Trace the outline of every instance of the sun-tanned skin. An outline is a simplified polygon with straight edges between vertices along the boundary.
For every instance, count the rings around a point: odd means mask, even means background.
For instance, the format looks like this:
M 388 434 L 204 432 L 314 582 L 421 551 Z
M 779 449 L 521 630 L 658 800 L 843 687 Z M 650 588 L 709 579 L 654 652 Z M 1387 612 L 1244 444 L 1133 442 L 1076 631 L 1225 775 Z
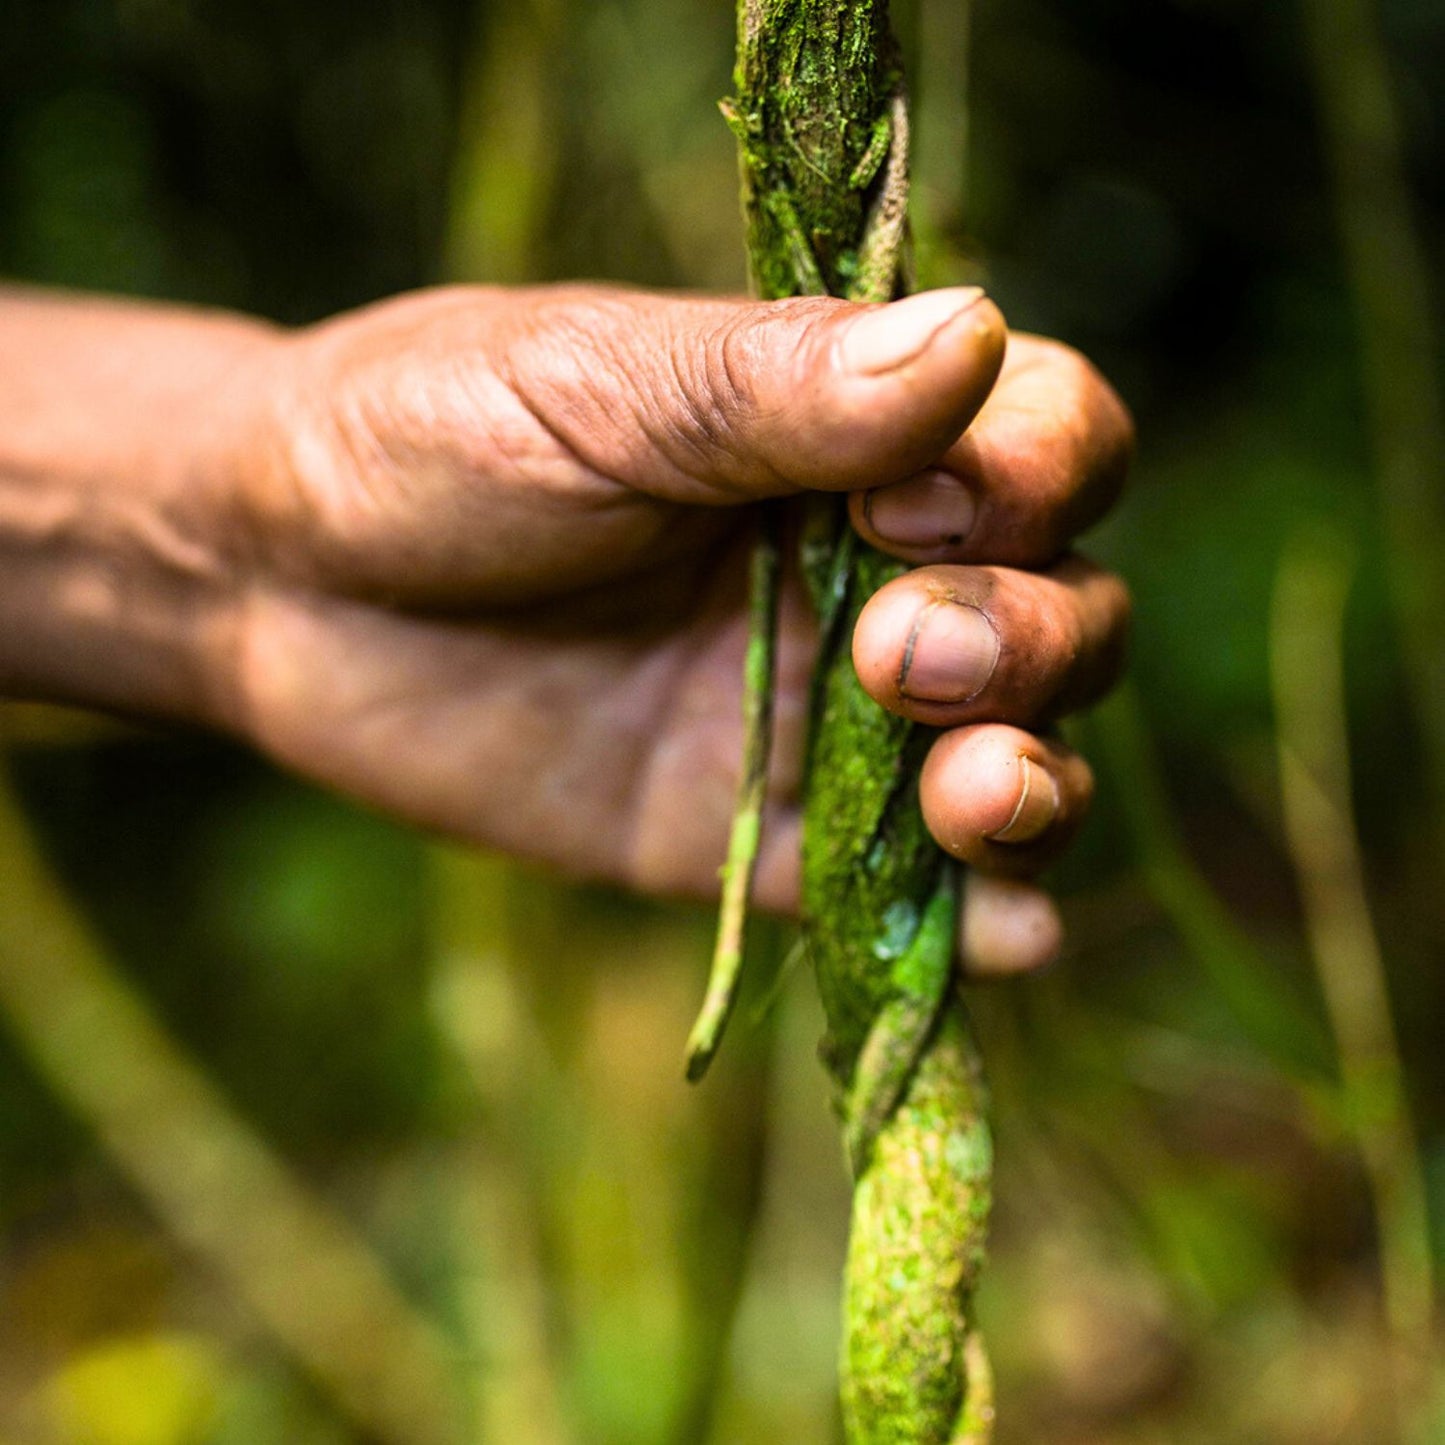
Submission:
M 881 309 L 822 299 L 765 304 L 576 288 L 424 291 L 292 333 L 233 316 L 16 292 L 0 293 L 0 692 L 181 719 L 233 733 L 290 768 L 412 821 L 658 894 L 714 894 L 739 758 L 744 559 L 755 500 L 846 489 L 855 524 L 871 541 L 919 567 L 878 593 L 860 620 L 853 651 L 863 684 L 885 706 L 945 729 L 924 771 L 924 814 L 941 843 L 979 869 L 963 917 L 964 959 L 977 972 L 1010 972 L 1046 961 L 1059 941 L 1050 903 L 1027 879 L 1067 840 L 1089 802 L 1087 765 L 1038 729 L 1104 691 L 1117 672 L 1129 607 L 1122 584 L 1069 551 L 1074 537 L 1113 503 L 1133 444 L 1127 413 L 1097 373 L 1064 346 L 1015 334 L 975 291 L 933 292 Z M 813 629 L 798 585 L 784 598 L 777 774 L 757 890 L 763 903 L 785 909 L 796 897 L 797 827 L 793 796 Z

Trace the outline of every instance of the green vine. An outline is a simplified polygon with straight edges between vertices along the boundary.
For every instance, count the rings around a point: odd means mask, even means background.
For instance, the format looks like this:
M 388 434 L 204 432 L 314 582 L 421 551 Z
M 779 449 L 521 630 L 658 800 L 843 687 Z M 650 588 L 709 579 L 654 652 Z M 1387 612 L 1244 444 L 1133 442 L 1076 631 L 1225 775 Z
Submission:
M 851 664 L 850 640 L 865 599 L 904 568 L 855 538 L 840 498 L 814 503 L 804 532 L 803 567 L 822 625 L 804 801 L 803 937 L 829 1023 L 822 1056 L 835 1082 L 854 1185 L 841 1368 L 845 1422 L 854 1445 L 983 1445 L 992 1434 L 991 1382 L 973 1319 L 973 1288 L 984 1258 L 992 1163 L 982 1072 L 952 971 L 959 875 L 928 834 L 918 808 L 918 773 L 931 732 L 883 711 L 863 691 Z M 887 302 L 907 289 L 908 110 L 886 0 L 740 0 L 737 96 L 723 110 L 739 141 L 750 263 L 756 291 L 765 298 L 827 293 L 865 302 Z M 756 825 L 745 795 L 734 844 Z M 694 1051 L 689 1070 L 695 1078 L 707 1062 Z M 753 618 L 772 615 L 754 594 Z M 748 744 L 752 764 L 761 741 L 755 729 Z M 737 847 L 730 853 L 729 878 L 738 877 Z M 716 973 L 710 1013 L 720 1016 Z M 750 701 L 750 718 L 767 715 Z

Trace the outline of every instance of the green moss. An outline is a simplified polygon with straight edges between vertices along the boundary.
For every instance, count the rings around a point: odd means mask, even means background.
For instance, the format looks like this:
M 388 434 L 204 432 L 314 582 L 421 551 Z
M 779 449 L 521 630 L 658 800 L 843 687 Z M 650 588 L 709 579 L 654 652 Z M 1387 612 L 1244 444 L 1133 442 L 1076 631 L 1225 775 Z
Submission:
M 848 283 L 839 265 L 863 234 L 870 199 L 866 181 L 857 183 L 878 143 L 879 124 L 887 125 L 887 102 L 897 82 L 896 49 L 889 34 L 887 4 L 821 0 L 743 0 L 740 16 L 740 47 L 732 111 L 740 120 L 743 179 L 754 280 L 760 295 L 782 296 L 821 291 L 843 294 Z M 799 258 L 804 246 L 814 261 L 813 275 L 799 269 Z
M 867 1172 L 857 1181 L 845 1296 L 844 1405 L 850 1440 L 876 1445 L 953 1441 L 968 1395 L 972 1293 L 983 1262 L 983 1240 L 976 1221 L 987 1212 L 989 1185 L 987 1133 L 980 1123 L 983 1104 L 976 1059 L 960 1013 L 950 1012 L 918 1067 L 905 1098 L 878 1139 Z

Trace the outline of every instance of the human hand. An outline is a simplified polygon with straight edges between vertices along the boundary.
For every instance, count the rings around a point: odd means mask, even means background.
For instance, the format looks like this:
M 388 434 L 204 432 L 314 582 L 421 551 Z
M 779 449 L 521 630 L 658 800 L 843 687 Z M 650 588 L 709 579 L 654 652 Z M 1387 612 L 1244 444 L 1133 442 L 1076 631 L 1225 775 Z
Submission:
M 964 910 L 962 956 L 975 972 L 1018 972 L 1054 955 L 1060 928 L 1047 896 L 1026 882 L 1076 830 L 1092 790 L 1087 764 L 1040 729 L 1104 691 L 1118 670 L 1128 605 L 1121 583 L 1068 551 L 1072 538 L 1112 504 L 1131 448 L 1130 421 L 1112 392 L 1076 353 L 1036 338 L 1006 337 L 999 313 L 974 291 L 930 292 L 884 310 L 822 299 L 760 304 L 570 288 L 526 291 L 440 290 L 402 298 L 278 340 L 256 356 L 231 442 L 232 489 L 215 545 L 237 582 L 228 724 L 291 768 L 418 823 L 652 893 L 714 895 L 740 758 L 744 580 L 753 501 L 812 489 L 845 490 L 860 533 L 918 568 L 882 590 L 862 614 L 853 645 L 861 681 L 881 705 L 941 729 L 921 784 L 925 817 L 940 843 L 976 869 Z M 796 580 L 784 598 L 777 708 L 779 744 L 756 893 L 775 909 L 796 904 L 798 764 L 814 630 Z

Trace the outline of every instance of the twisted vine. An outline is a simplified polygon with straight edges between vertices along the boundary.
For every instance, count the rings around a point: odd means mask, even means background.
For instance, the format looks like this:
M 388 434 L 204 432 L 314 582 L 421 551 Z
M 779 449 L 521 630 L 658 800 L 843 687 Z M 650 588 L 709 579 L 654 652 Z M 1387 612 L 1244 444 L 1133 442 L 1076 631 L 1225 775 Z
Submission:
M 865 599 L 905 568 L 862 542 L 849 527 L 841 498 L 815 503 L 805 527 L 802 562 L 822 624 L 804 801 L 803 936 L 828 1020 L 822 1055 L 835 1083 L 854 1186 L 841 1365 L 844 1416 L 853 1445 L 982 1445 L 990 1438 L 993 1412 L 987 1361 L 973 1322 L 973 1291 L 984 1258 L 992 1159 L 980 1064 L 951 968 L 960 874 L 927 834 L 918 804 L 918 772 L 932 732 L 883 711 L 863 692 L 850 661 L 852 630 Z M 740 0 L 737 96 L 723 108 L 740 146 L 749 253 L 755 288 L 765 298 L 827 293 L 875 303 L 901 295 L 907 280 L 908 110 L 886 0 Z M 731 989 L 724 985 L 695 1031 L 689 1073 L 698 1076 L 716 1046 Z M 735 843 L 756 834 L 757 750 L 752 748 Z M 728 910 L 718 975 L 735 976 L 738 954 L 736 909 Z M 746 846 L 730 851 L 728 894 L 745 896 Z M 755 596 L 754 619 L 770 616 Z

